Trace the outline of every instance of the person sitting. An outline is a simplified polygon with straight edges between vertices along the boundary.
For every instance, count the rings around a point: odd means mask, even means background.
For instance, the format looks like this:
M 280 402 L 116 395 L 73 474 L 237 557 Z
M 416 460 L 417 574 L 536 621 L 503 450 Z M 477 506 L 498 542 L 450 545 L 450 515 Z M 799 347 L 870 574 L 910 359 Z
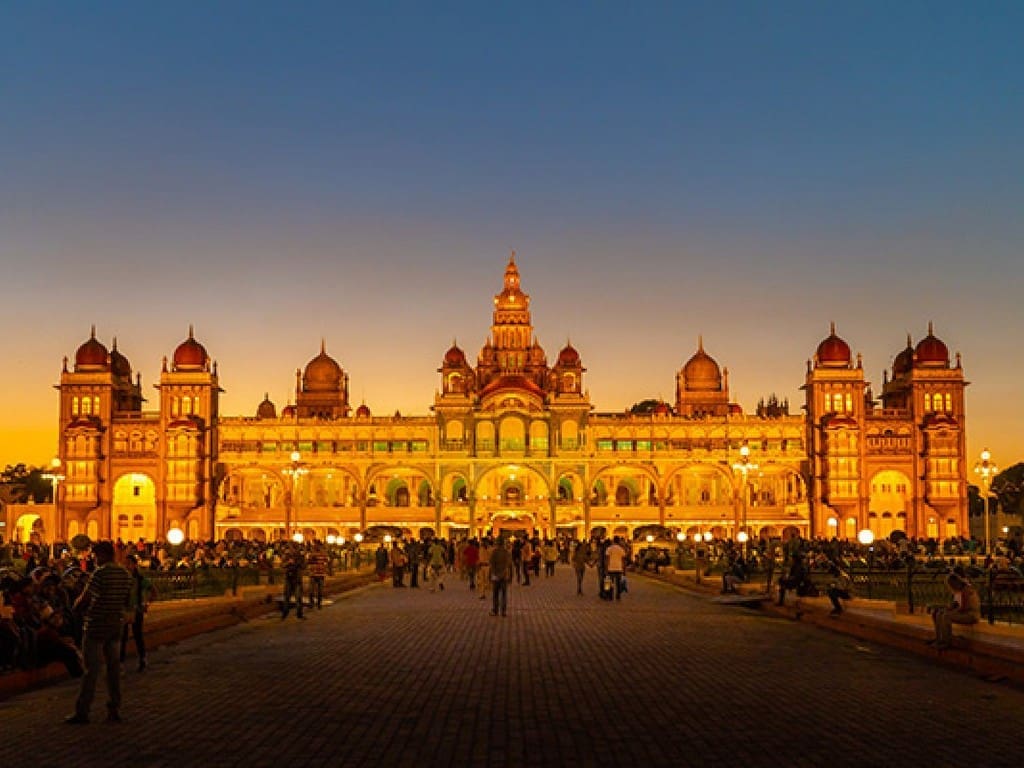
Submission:
M 837 564 L 833 563 L 828 568 L 834 580 L 830 583 L 826 593 L 832 605 L 830 616 L 839 616 L 844 610 L 841 600 L 848 600 L 852 599 L 852 589 L 853 583 L 850 574 Z
M 968 625 L 977 623 L 980 619 L 980 597 L 969 581 L 955 573 L 951 573 L 947 576 L 946 583 L 952 594 L 951 603 L 945 606 L 928 606 L 932 617 L 936 636 L 928 642 L 938 648 L 949 648 L 952 643 L 952 624 Z
M 779 581 L 779 587 L 778 606 L 784 605 L 786 591 L 795 589 L 800 597 L 811 594 L 813 590 L 813 585 L 810 581 L 809 573 L 802 554 L 795 551 L 791 556 L 791 563 L 788 575 Z
M 736 585 L 740 583 L 745 583 L 747 579 L 746 568 L 744 563 L 742 557 L 730 556 L 727 566 L 723 572 L 723 583 L 722 594 L 737 594 L 738 592 Z

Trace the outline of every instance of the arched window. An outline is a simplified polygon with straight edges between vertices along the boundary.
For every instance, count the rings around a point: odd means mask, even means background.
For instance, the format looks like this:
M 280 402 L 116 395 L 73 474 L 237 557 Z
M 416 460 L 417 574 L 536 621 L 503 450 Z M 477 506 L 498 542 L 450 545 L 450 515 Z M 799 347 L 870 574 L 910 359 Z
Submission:
M 927 413 L 932 411 L 932 397 L 931 393 L 924 393 L 924 409 Z
M 75 416 L 79 415 L 79 410 L 80 406 L 79 402 L 79 398 L 76 396 L 72 398 L 71 411 L 71 415 Z
M 952 397 L 950 393 L 946 393 L 944 397 L 945 399 L 945 408 L 946 412 L 952 412 Z

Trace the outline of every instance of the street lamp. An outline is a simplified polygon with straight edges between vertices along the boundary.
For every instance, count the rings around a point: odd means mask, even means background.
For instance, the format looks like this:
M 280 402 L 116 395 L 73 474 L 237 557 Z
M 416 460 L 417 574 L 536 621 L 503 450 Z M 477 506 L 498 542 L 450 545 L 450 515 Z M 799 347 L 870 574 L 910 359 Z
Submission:
M 62 527 L 59 520 L 58 501 L 59 487 L 60 483 L 66 479 L 66 475 L 61 472 L 62 464 L 59 457 L 54 457 L 50 463 L 50 471 L 42 474 L 42 478 L 51 480 L 52 492 L 53 516 L 53 524 L 59 531 Z M 58 537 L 64 534 L 58 533 Z
M 295 494 L 297 490 L 299 479 L 309 471 L 301 462 L 301 455 L 298 450 L 291 452 L 290 459 L 290 466 L 286 467 L 283 471 L 290 479 L 290 487 L 286 502 L 286 512 L 284 536 L 286 540 L 290 537 L 292 524 L 292 516 Z
M 742 476 L 740 491 L 742 498 L 742 525 L 740 529 L 743 538 L 737 537 L 741 544 L 745 545 L 749 539 L 749 535 L 747 531 L 748 501 L 748 490 L 747 485 L 748 475 L 752 472 L 758 470 L 758 464 L 750 461 L 750 449 L 745 441 L 740 448 L 740 459 L 732 465 L 733 470 Z
M 984 490 L 983 500 L 984 506 L 985 550 L 986 554 L 990 554 L 990 516 L 988 499 L 992 480 L 999 470 L 997 466 L 991 460 L 991 454 L 986 447 L 981 453 L 979 462 L 975 465 L 974 472 L 980 476 Z

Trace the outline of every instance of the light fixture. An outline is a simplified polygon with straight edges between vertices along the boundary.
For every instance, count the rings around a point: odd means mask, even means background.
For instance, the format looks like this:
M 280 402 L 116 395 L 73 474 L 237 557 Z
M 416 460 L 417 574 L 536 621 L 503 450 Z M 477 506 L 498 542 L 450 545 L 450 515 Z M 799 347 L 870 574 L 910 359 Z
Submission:
M 874 542 L 875 538 L 874 533 L 869 529 L 862 529 L 858 534 L 857 538 L 862 545 L 869 546 Z
M 184 532 L 179 527 L 173 527 L 167 531 L 167 542 L 173 546 L 177 546 L 183 543 L 185 536 Z

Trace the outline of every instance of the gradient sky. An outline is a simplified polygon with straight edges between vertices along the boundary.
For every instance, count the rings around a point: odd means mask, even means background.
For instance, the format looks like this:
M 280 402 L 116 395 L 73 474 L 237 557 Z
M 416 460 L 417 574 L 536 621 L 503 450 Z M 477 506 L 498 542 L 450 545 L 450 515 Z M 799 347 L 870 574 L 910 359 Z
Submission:
M 436 369 L 454 336 L 475 361 L 510 249 L 515 247 L 539 338 L 551 361 L 569 336 L 588 369 L 585 383 L 598 410 L 621 410 L 644 397 L 674 397 L 674 376 L 703 334 L 706 350 L 730 370 L 733 397 L 748 409 L 772 391 L 799 403 L 805 363 L 834 320 L 876 384 L 909 333 L 921 339 L 929 322 L 963 361 L 968 380 L 968 444 L 973 457 L 987 444 L 1004 467 L 1024 458 L 1020 352 L 1024 202 L 1024 3 L 928 1 L 891 3 L 381 3 L 4 3 L 0 8 L 0 324 L 7 340 L 0 382 L 0 462 L 44 462 L 54 453 L 60 361 L 87 338 L 92 323 L 108 346 L 113 335 L 149 387 L 191 323 L 220 367 L 226 415 L 251 415 L 266 390 L 281 408 L 294 392 L 294 371 L 318 352 L 321 337 L 351 377 L 352 397 L 378 413 L 426 414 L 439 381 Z

